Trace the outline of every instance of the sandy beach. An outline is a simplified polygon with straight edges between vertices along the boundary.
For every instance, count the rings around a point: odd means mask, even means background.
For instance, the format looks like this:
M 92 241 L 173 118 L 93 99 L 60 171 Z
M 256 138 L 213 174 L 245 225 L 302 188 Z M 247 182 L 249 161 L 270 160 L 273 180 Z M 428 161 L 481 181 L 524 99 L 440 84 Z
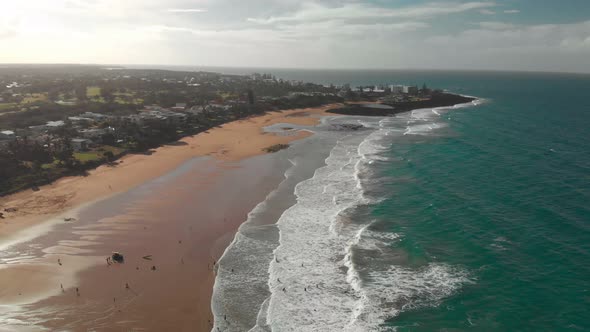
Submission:
M 0 198 L 0 208 L 16 208 L 0 221 L 0 247 L 27 251 L 14 244 L 39 236 L 39 248 L 31 249 L 32 254 L 24 258 L 2 260 L 0 264 L 0 284 L 9 285 L 0 291 L 0 305 L 26 306 L 29 315 L 15 309 L 11 317 L 20 321 L 40 321 L 39 325 L 55 329 L 66 326 L 73 330 L 125 330 L 136 327 L 165 329 L 175 321 L 184 323 L 175 330 L 210 330 L 210 299 L 214 277 L 214 261 L 220 256 L 249 211 L 268 194 L 281 178 L 270 165 L 247 161 L 252 157 L 265 154 L 264 149 L 275 144 L 283 144 L 312 135 L 307 131 L 297 131 L 282 135 L 264 132 L 264 127 L 279 123 L 302 125 L 316 125 L 326 111 L 340 105 L 329 105 L 324 107 L 276 112 L 233 122 L 154 150 L 151 155 L 128 155 L 119 160 L 117 166 L 101 166 L 84 177 L 68 177 L 43 187 L 37 192 L 27 191 Z M 110 267 L 104 260 L 114 248 L 125 252 L 130 263 Z M 159 187 L 157 179 L 172 172 L 182 173 L 167 180 L 165 187 Z M 207 157 L 184 170 L 176 170 L 185 163 L 199 156 Z M 59 227 L 48 235 L 47 231 L 52 219 Z M 43 308 L 60 308 L 58 316 Z M 67 217 L 76 218 L 71 226 L 63 221 Z M 156 258 L 144 259 L 145 254 L 157 253 Z M 80 310 L 90 314 L 81 316 Z
M 159 176 L 177 167 L 182 163 L 197 156 L 212 156 L 220 160 L 233 161 L 265 153 L 262 149 L 277 144 L 282 144 L 306 137 L 310 132 L 301 131 L 294 135 L 275 135 L 263 132 L 263 127 L 282 122 L 303 125 L 315 125 L 321 115 L 334 115 L 325 113 L 328 110 L 337 107 L 337 105 L 328 105 L 320 108 L 299 109 L 269 113 L 264 115 L 228 123 L 197 135 L 183 138 L 175 144 L 165 146 L 154 149 L 152 155 L 133 154 L 122 157 L 115 167 L 103 165 L 89 172 L 88 176 L 65 177 L 49 185 L 43 186 L 39 192 L 25 191 L 0 198 L 0 208 L 16 208 L 16 212 L 5 212 L 5 219 L 0 221 L 0 245 L 8 237 L 19 231 L 85 203 L 94 201 L 116 193 L 125 191 L 148 180 Z

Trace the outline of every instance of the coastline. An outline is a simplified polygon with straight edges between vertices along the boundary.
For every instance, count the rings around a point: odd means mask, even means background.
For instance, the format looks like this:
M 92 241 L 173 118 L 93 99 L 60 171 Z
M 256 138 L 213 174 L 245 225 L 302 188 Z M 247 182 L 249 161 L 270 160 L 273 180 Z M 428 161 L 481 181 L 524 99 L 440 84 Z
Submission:
M 216 179 L 232 178 L 236 180 L 234 175 L 223 175 L 237 168 L 249 169 L 250 175 L 259 175 L 256 167 L 243 167 L 242 161 L 257 159 L 252 157 L 266 155 L 264 149 L 277 144 L 284 144 L 313 135 L 305 130 L 281 132 L 277 134 L 264 132 L 263 128 L 275 124 L 284 123 L 303 126 L 310 126 L 318 124 L 322 116 L 336 116 L 326 111 L 343 105 L 331 104 L 323 107 L 275 112 L 229 123 L 192 137 L 184 138 L 177 144 L 156 149 L 152 155 L 128 155 L 115 167 L 101 166 L 86 177 L 69 177 L 43 187 L 37 192 L 22 192 L 0 199 L 1 207 L 19 207 L 12 219 L 4 220 L 0 227 L 0 245 L 8 239 L 18 237 L 33 225 L 43 226 L 43 221 L 53 218 L 55 223 L 63 223 L 63 218 L 76 217 L 72 210 L 84 204 L 99 205 L 111 198 L 116 201 L 119 194 L 124 194 L 151 180 L 161 177 L 196 157 L 206 157 L 213 162 L 217 171 L 209 175 L 197 171 L 196 177 L 203 178 L 203 187 L 196 190 L 199 196 L 205 194 L 211 184 L 210 176 Z M 223 224 L 210 225 L 199 223 L 200 230 L 204 233 L 198 244 L 203 247 L 198 253 L 186 252 L 196 258 L 193 262 L 209 262 L 205 270 L 202 265 L 193 269 L 189 275 L 182 275 L 177 263 L 168 265 L 170 276 L 183 276 L 186 283 L 198 279 L 199 285 L 189 289 L 198 302 L 187 299 L 175 301 L 185 311 L 190 311 L 192 315 L 182 317 L 201 330 L 207 330 L 212 319 L 210 303 L 215 277 L 209 265 L 219 258 L 244 220 L 244 216 L 272 190 L 278 179 L 271 181 L 264 175 L 257 179 L 270 187 L 252 192 L 251 202 L 240 207 L 228 203 L 222 210 L 238 214 L 223 220 Z M 119 272 L 119 279 L 104 273 L 104 255 L 87 256 L 91 261 L 75 263 L 76 267 L 63 274 L 55 270 L 55 260 L 65 255 L 57 253 L 49 254 L 44 250 L 45 255 L 34 264 L 21 271 L 0 268 L 0 280 L 11 280 L 38 268 L 50 277 L 53 273 L 69 277 L 65 293 L 70 294 L 79 280 L 81 288 L 86 290 L 105 280 L 115 286 L 136 271 Z M 98 218 L 99 222 L 105 221 L 114 228 L 124 229 L 130 219 L 134 228 L 149 226 L 160 230 L 157 234 L 165 234 L 169 231 L 166 224 L 159 221 L 148 222 L 156 215 L 154 206 L 145 206 L 141 221 L 127 215 L 114 217 L 104 216 Z M 146 306 L 136 308 L 136 318 L 140 320 L 141 312 L 150 314 L 149 322 L 156 324 L 159 300 L 170 296 L 160 287 L 153 287 L 157 280 L 152 279 L 144 285 L 144 290 L 152 288 L 159 291 L 151 291 L 153 301 L 143 302 Z M 34 307 L 40 309 L 71 304 L 54 291 L 43 301 L 34 301 Z M 162 239 L 158 238 L 133 242 L 136 247 L 125 250 L 140 258 L 140 254 Z M 83 296 L 92 297 L 96 303 L 109 303 L 109 297 L 97 290 Z M 22 289 L 12 287 L 9 291 L 0 294 L 0 298 L 17 298 L 16 293 L 20 296 Z M 106 239 L 109 246 L 100 248 L 107 256 L 118 244 L 113 239 Z M 91 231 L 83 236 L 84 240 L 93 239 L 104 235 Z M 61 326 L 48 317 L 44 317 L 51 323 L 41 325 L 57 328 Z M 220 207 L 213 199 L 210 205 L 194 205 L 203 208 Z M 225 198 L 223 192 L 202 199 Z M 173 259 L 179 259 L 168 247 L 166 255 Z M 67 253 L 68 261 L 75 261 L 76 253 Z M 125 233 L 121 240 L 127 242 L 134 236 Z M 170 207 L 159 215 L 159 220 L 168 218 L 165 211 L 170 211 Z M 184 293 L 180 285 L 175 285 L 177 293 Z M 233 187 L 236 183 L 228 182 L 225 187 Z M 30 289 L 33 294 L 44 292 Z M 251 185 L 240 189 L 257 188 Z M 134 285 L 138 284 L 138 280 L 132 280 Z M 159 326 L 165 328 L 166 321 Z M 86 219 L 83 212 L 80 219 Z M 46 287 L 56 287 L 47 283 Z M 17 301 L 13 304 L 26 304 Z M 22 211 L 23 206 L 30 209 Z M 41 227 L 45 233 L 48 228 Z M 124 295 L 118 294 L 114 299 Z
M 413 111 L 419 109 L 423 109 L 453 107 L 458 105 L 471 103 L 477 100 L 479 98 L 450 93 L 442 93 L 429 100 L 403 102 L 389 103 L 379 102 L 389 108 L 376 108 L 366 107 L 365 103 L 361 103 L 357 102 L 353 103 L 346 103 L 344 107 L 333 109 L 328 112 L 330 113 L 344 115 L 376 116 L 380 117 L 387 116 L 393 116 L 397 114 Z
M 203 268 L 219 257 L 227 245 L 246 214 L 277 185 L 276 181 L 268 178 L 273 170 L 259 171 L 261 166 L 244 167 L 242 162 L 267 154 L 264 149 L 277 144 L 285 144 L 310 136 L 311 132 L 303 130 L 280 133 L 266 133 L 263 128 L 274 124 L 285 123 L 302 126 L 312 126 L 319 123 L 321 116 L 330 115 L 325 111 L 339 104 L 332 104 L 321 107 L 280 111 L 228 123 L 192 137 L 183 138 L 176 144 L 155 149 L 151 155 L 129 155 L 122 158 L 116 166 L 101 166 L 85 177 L 67 177 L 42 187 L 36 192 L 26 191 L 0 198 L 1 208 L 17 208 L 17 212 L 7 213 L 0 223 L 0 246 L 15 248 L 10 264 L 0 265 L 0 283 L 12 285 L 0 292 L 0 303 L 5 306 L 39 306 L 39 310 L 67 304 L 59 293 L 59 284 L 63 285 L 66 295 L 78 286 L 86 291 L 84 296 L 99 298 L 104 295 L 99 291 L 87 295 L 88 290 L 104 280 L 116 281 L 107 274 L 97 281 L 94 275 L 100 275 L 104 259 L 114 247 L 119 251 L 120 244 L 129 242 L 133 235 L 126 233 L 119 243 L 104 237 L 102 246 L 95 246 L 96 239 L 104 234 L 93 231 L 107 221 L 115 229 L 126 227 L 128 217 L 123 210 L 120 216 L 102 215 L 111 208 L 93 212 L 94 207 L 125 199 L 125 195 L 151 182 L 157 182 L 191 160 L 206 158 L 205 168 L 215 172 L 195 170 L 194 177 L 200 179 L 199 185 L 191 188 L 191 195 L 205 195 L 202 201 L 218 197 L 208 205 L 194 204 L 203 210 L 218 205 L 218 201 L 225 199 L 229 190 L 217 188 L 219 194 L 208 197 L 207 188 L 215 178 L 219 182 L 231 177 L 234 183 L 225 183 L 225 188 L 234 187 L 251 192 L 249 204 L 233 204 L 220 208 L 235 214 L 211 225 L 202 222 L 195 226 L 205 237 L 200 240 L 203 248 L 194 253 L 186 253 L 197 257 L 191 276 L 200 283 L 194 291 L 199 300 L 197 304 L 185 305 L 183 310 L 198 310 L 197 319 L 189 319 L 203 330 L 211 319 L 210 299 L 215 277 L 212 269 Z M 19 247 L 32 239 L 43 248 L 33 255 L 24 257 L 16 252 L 27 250 Z M 137 247 L 126 249 L 129 254 L 160 241 L 159 237 L 134 243 Z M 255 185 L 233 175 L 240 167 L 249 172 L 245 177 L 258 180 Z M 155 207 L 148 205 L 145 209 L 149 215 L 144 216 L 140 225 L 145 228 L 154 214 Z M 158 234 L 167 233 L 166 225 L 159 221 L 153 221 L 151 228 L 163 227 Z M 67 239 L 71 233 L 83 235 L 75 239 Z M 65 268 L 54 263 L 59 259 L 63 260 Z M 63 226 L 70 230 L 57 236 Z M 243 182 L 245 187 L 236 186 L 234 182 Z M 64 218 L 74 218 L 73 222 L 64 222 Z M 84 233 L 76 230 L 81 228 L 90 228 Z M 159 303 L 157 297 L 167 295 L 159 293 L 153 303 Z M 109 303 L 108 298 L 97 302 Z M 51 232 L 53 239 L 45 239 Z M 51 326 L 56 322 L 49 323 L 40 325 Z M 211 211 L 211 218 L 218 217 Z M 93 255 L 85 255 L 92 250 Z M 173 272 L 169 275 L 181 275 Z
M 299 125 L 313 125 L 319 123 L 319 116 L 326 115 L 326 111 L 340 104 L 331 104 L 322 107 L 271 112 L 263 115 L 236 121 L 225 124 L 194 136 L 186 137 L 173 144 L 167 145 L 154 149 L 150 155 L 138 154 L 127 155 L 118 160 L 116 166 L 103 165 L 89 172 L 89 176 L 68 176 L 41 187 L 39 192 L 27 190 L 6 196 L 0 198 L 0 207 L 4 209 L 17 208 L 16 212 L 4 212 L 4 218 L 0 223 L 0 246 L 8 237 L 25 229 L 36 225 L 85 203 L 93 202 L 130 189 L 140 184 L 169 172 L 188 160 L 198 156 L 210 156 L 223 161 L 235 161 L 266 153 L 263 149 L 278 144 L 287 144 L 292 141 L 309 136 L 309 132 L 300 131 L 293 135 L 273 135 L 262 131 L 263 127 L 283 122 Z M 307 116 L 297 116 L 302 114 Z

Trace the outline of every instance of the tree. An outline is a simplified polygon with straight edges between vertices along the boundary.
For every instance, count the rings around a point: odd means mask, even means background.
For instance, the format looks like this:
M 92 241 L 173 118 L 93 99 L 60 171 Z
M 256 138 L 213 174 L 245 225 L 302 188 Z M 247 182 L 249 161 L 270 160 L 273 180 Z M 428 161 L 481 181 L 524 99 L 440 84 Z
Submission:
M 0 96 L 3 100 L 5 102 L 11 102 L 12 98 L 12 93 L 6 92 L 5 92 L 0 95 Z
M 75 94 L 78 101 L 85 101 L 88 99 L 87 94 L 87 87 L 84 85 L 80 85 L 75 88 Z
M 100 93 L 101 97 L 108 103 L 112 103 L 113 102 L 115 98 L 114 93 L 114 88 L 113 88 L 109 86 L 105 86 L 101 88 Z
M 115 157 L 112 151 L 105 151 L 103 155 L 107 162 L 111 162 L 114 161 Z
M 102 135 L 101 139 L 103 144 L 113 146 L 116 144 L 116 136 L 111 133 L 107 133 L 103 135 Z
M 51 101 L 56 102 L 59 97 L 59 91 L 55 89 L 52 89 L 48 91 L 48 99 Z
M 249 104 L 251 105 L 255 104 L 255 98 L 254 93 L 252 89 L 248 89 L 248 92 L 247 90 Z
M 75 163 L 75 159 L 73 155 L 72 136 L 73 138 L 76 132 L 72 126 L 71 121 L 66 121 L 64 125 L 56 130 L 55 134 L 59 139 L 59 146 L 56 152 L 56 157 L 61 163 L 65 165 L 69 168 L 73 168 Z

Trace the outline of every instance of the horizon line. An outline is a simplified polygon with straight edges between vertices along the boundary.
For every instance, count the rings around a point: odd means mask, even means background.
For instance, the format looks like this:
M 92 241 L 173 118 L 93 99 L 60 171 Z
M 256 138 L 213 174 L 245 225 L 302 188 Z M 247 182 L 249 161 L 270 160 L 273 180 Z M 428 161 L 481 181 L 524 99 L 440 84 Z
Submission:
M 261 66 L 243 66 L 221 65 L 168 64 L 128 64 L 74 63 L 47 62 L 31 63 L 15 63 L 0 63 L 0 69 L 4 66 L 79 66 L 114 67 L 120 67 L 128 69 L 154 69 L 152 68 L 137 68 L 142 66 L 149 67 L 181 67 L 206 68 L 248 69 L 281 70 L 322 71 L 426 71 L 441 72 L 445 71 L 464 72 L 488 72 L 511 73 L 532 73 L 555 74 L 563 74 L 590 75 L 590 71 L 583 72 L 548 70 L 512 69 L 486 69 L 464 68 L 417 68 L 413 67 L 405 68 L 385 67 L 379 68 L 347 67 L 335 67 L 331 68 L 313 67 L 283 67 Z M 128 68 L 129 66 L 136 67 L 136 68 Z M 170 70 L 173 71 L 182 71 L 180 70 Z

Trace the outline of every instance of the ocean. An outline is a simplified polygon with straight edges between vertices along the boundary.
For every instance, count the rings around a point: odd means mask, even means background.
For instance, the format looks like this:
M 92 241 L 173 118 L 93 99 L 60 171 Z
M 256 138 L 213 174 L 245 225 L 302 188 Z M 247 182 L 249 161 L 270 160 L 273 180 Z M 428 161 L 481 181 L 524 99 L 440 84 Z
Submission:
M 321 71 L 265 70 L 281 78 L 329 84 L 422 84 L 480 98 L 476 102 L 451 108 L 417 110 L 387 118 L 342 116 L 325 118 L 320 126 L 306 129 L 317 133 L 276 154 L 290 163 L 283 182 L 252 211 L 219 262 L 212 304 L 216 329 L 234 331 L 590 331 L 590 76 L 567 74 L 481 72 L 375 71 Z M 352 131 L 339 126 L 343 123 L 363 124 L 365 129 Z M 267 130 L 281 132 L 286 125 L 275 125 Z

